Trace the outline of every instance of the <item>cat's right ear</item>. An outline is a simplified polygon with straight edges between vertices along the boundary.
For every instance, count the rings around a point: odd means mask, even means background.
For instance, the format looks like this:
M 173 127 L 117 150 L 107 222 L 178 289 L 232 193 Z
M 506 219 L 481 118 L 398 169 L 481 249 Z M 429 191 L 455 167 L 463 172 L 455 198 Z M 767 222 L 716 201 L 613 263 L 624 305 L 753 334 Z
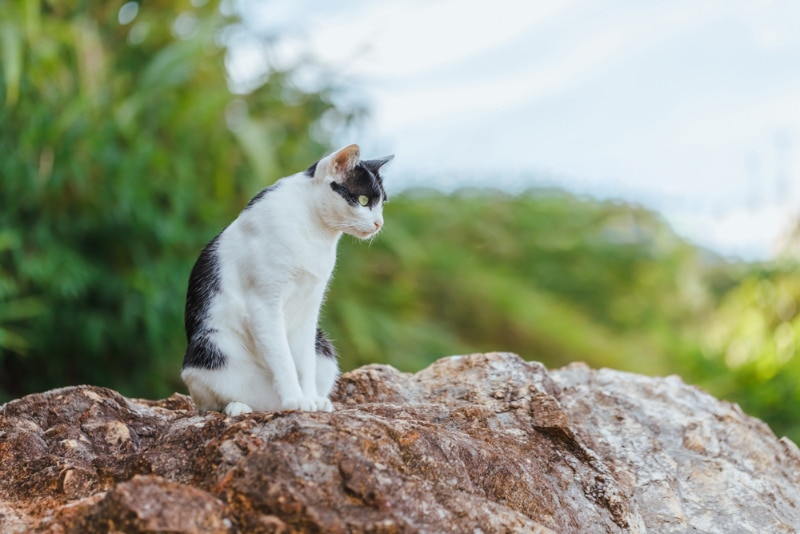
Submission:
M 310 176 L 319 177 L 327 175 L 334 176 L 343 176 L 350 172 L 358 163 L 360 159 L 360 150 L 359 146 L 355 144 L 351 144 L 327 156 L 310 168 L 308 172 L 314 169 Z
M 358 163 L 360 159 L 360 150 L 359 146 L 355 144 L 352 144 L 332 154 L 333 160 L 331 166 L 332 174 L 345 174 L 352 170 Z

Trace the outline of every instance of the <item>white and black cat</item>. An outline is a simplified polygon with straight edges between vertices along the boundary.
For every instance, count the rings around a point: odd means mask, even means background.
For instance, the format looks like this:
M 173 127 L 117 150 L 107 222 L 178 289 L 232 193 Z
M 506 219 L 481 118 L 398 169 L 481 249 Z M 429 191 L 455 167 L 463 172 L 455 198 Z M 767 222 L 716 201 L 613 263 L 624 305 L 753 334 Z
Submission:
M 320 308 L 335 264 L 337 243 L 343 232 L 365 240 L 375 235 L 383 225 L 382 211 L 386 196 L 379 169 L 394 156 L 373 160 L 360 160 L 358 145 L 350 145 L 320 160 L 306 171 L 282 179 L 255 195 L 238 217 L 204 248 L 190 275 L 185 313 L 185 325 L 188 343 L 181 376 L 199 410 L 220 410 L 231 416 L 249 412 L 287 410 L 332 411 L 332 405 L 328 397 L 339 374 L 334 348 L 318 326 Z

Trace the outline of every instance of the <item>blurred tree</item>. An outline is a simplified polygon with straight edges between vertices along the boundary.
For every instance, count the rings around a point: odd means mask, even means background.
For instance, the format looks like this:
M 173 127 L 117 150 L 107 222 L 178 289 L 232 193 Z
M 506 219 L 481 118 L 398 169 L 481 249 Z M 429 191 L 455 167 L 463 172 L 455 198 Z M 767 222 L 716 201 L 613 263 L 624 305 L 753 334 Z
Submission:
M 306 167 L 326 150 L 330 132 L 318 119 L 349 121 L 356 112 L 341 112 L 332 104 L 333 88 L 306 93 L 292 83 L 292 70 L 267 72 L 257 88 L 246 94 L 233 94 L 225 67 L 228 43 L 243 29 L 234 16 L 221 14 L 218 3 L 201 1 L 128 3 L 21 0 L 0 4 L 0 266 L 0 401 L 35 390 L 83 382 L 110 386 L 130 395 L 165 395 L 180 387 L 178 376 L 183 348 L 182 313 L 187 275 L 202 246 L 221 229 L 220 221 L 230 220 L 250 196 L 280 175 Z

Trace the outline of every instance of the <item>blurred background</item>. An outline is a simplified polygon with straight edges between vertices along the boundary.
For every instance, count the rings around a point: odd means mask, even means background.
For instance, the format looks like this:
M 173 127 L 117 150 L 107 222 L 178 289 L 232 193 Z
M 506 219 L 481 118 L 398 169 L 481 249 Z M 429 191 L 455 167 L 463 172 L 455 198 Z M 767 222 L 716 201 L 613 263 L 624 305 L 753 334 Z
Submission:
M 344 237 L 322 324 L 336 342 L 344 371 L 376 361 L 414 372 L 444 355 L 504 349 L 555 368 L 576 361 L 654 375 L 675 374 L 767 421 L 777 433 L 800 441 L 800 276 L 800 33 L 800 4 L 790 1 L 637 2 L 630 0 L 536 2 L 406 1 L 402 2 L 234 1 L 77 2 L 69 0 L 21 0 L 0 3 L 0 400 L 81 382 L 112 387 L 129 396 L 155 398 L 186 390 L 178 377 L 184 349 L 183 310 L 188 274 L 202 247 L 240 212 L 251 196 L 280 177 L 303 169 L 334 148 L 357 141 L 365 157 L 398 155 L 387 171 L 386 229 L 370 245 Z

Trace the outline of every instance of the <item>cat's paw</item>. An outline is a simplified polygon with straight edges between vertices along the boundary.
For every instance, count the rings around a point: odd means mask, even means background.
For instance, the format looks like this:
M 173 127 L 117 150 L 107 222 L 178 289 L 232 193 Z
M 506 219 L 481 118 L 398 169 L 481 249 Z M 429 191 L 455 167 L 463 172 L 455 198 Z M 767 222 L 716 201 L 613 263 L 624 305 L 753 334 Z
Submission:
M 314 399 L 307 397 L 297 397 L 295 398 L 287 399 L 283 401 L 282 409 L 288 411 L 317 411 Z
M 228 403 L 224 410 L 224 413 L 229 416 L 237 416 L 243 414 L 250 413 L 254 410 L 248 405 L 240 402 L 234 401 L 229 403 Z
M 305 396 L 287 400 L 283 404 L 283 410 L 318 411 L 332 412 L 333 408 L 332 404 L 328 398 L 315 396 Z
M 316 397 L 315 399 L 317 411 L 332 412 L 333 410 L 333 406 L 331 402 L 328 398 L 324 397 Z

